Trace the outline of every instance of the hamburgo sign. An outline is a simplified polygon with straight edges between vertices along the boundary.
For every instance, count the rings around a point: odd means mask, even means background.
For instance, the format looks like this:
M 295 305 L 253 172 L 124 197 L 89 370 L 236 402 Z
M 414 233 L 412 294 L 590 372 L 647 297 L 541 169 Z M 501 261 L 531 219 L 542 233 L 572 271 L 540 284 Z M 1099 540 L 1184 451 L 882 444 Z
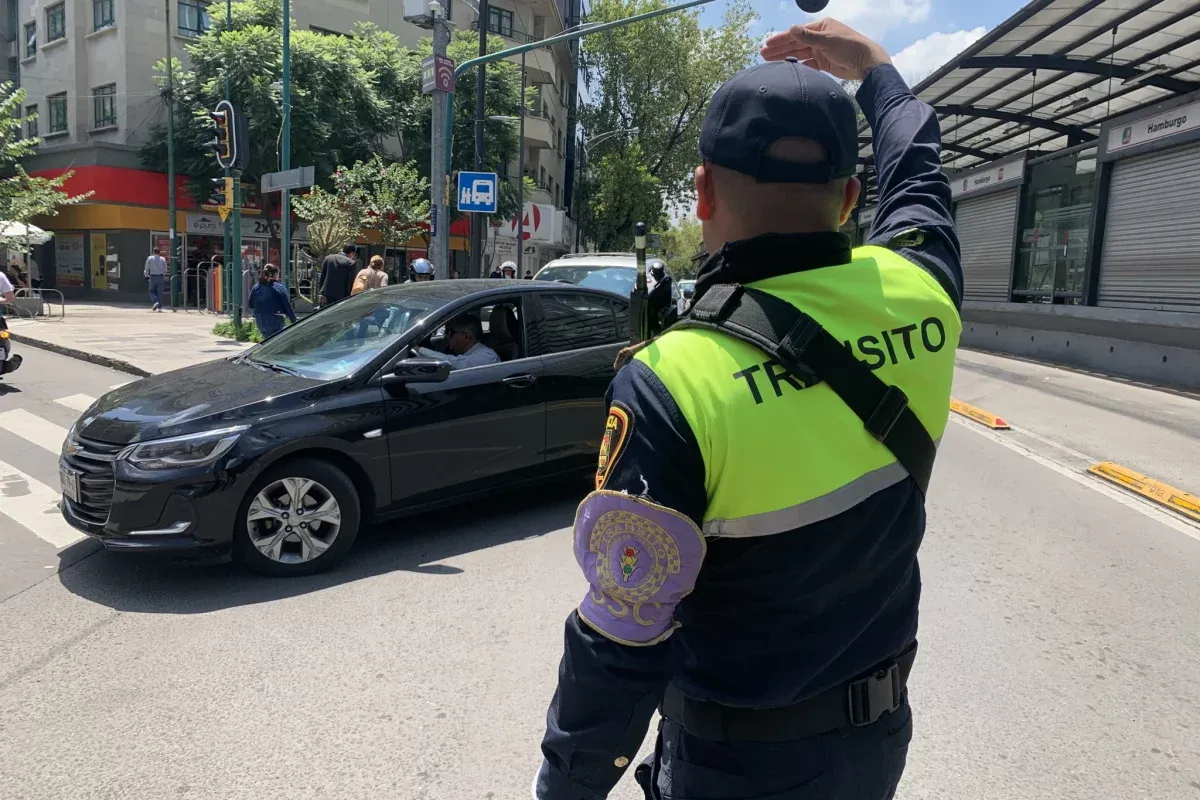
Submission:
M 1022 179 L 1024 168 L 1024 157 L 994 166 L 984 171 L 975 172 L 962 176 L 951 176 L 949 180 L 953 199 L 958 199 L 1003 184 L 1018 182 Z
M 1180 134 L 1200 127 L 1200 102 L 1196 102 L 1113 127 L 1109 131 L 1106 144 L 1106 152 L 1115 152 Z

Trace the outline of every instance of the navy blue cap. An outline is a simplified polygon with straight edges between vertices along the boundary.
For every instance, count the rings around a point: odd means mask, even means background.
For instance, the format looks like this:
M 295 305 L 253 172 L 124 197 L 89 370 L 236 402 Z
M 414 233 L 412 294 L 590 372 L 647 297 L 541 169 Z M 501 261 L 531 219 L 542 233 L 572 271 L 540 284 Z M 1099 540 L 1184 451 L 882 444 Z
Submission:
M 706 161 L 752 177 L 762 183 L 822 183 L 854 175 L 857 170 L 858 148 L 857 112 L 853 100 L 835 79 L 792 58 L 781 61 L 763 63 L 739 72 L 718 88 L 706 113 L 699 142 L 700 155 Z M 799 163 L 772 159 L 767 152 L 772 143 L 784 137 L 802 137 L 814 140 L 825 147 L 828 159 L 823 163 Z

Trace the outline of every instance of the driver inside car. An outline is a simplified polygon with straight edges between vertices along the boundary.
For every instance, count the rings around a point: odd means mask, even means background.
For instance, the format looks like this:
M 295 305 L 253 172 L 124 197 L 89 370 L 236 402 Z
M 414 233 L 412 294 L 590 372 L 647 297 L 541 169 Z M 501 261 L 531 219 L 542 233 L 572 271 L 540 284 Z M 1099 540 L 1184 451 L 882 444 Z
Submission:
M 499 363 L 501 359 L 495 351 L 482 342 L 483 334 L 482 325 L 478 317 L 471 313 L 466 313 L 455 318 L 447 323 L 444 343 L 446 354 L 426 347 L 416 347 L 416 355 L 449 361 L 452 369 L 462 369 L 490 364 Z

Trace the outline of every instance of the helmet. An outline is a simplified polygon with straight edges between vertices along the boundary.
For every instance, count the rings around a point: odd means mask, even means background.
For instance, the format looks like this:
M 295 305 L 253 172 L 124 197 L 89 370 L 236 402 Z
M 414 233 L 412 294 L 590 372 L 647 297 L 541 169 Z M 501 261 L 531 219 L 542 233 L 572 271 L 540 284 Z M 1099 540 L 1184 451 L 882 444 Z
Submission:
M 511 261 L 506 261 L 501 264 L 500 269 L 502 271 L 509 270 L 516 271 L 516 266 L 515 262 Z
M 430 261 L 424 258 L 417 258 L 412 261 L 410 267 L 413 272 L 417 275 L 425 275 L 434 276 L 434 268 Z
M 665 273 L 666 267 L 665 261 L 659 258 L 652 258 L 647 260 L 646 264 L 647 268 L 647 271 L 655 271 L 660 273 Z

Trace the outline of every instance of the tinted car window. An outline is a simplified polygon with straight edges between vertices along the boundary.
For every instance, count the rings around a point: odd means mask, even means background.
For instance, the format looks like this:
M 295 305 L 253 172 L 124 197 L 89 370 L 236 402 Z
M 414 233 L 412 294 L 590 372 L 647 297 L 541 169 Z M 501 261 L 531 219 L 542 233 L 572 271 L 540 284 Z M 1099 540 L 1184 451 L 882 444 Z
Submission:
M 541 294 L 544 322 L 544 337 L 541 350 L 546 353 L 555 353 L 609 344 L 624 340 L 627 336 L 627 322 L 625 332 L 619 336 L 612 301 L 587 294 Z
M 576 265 L 558 266 L 543 268 L 536 276 L 536 280 L 565 282 L 588 288 L 598 289 L 627 297 L 633 288 L 636 277 L 636 269 L 631 267 L 611 267 Z

